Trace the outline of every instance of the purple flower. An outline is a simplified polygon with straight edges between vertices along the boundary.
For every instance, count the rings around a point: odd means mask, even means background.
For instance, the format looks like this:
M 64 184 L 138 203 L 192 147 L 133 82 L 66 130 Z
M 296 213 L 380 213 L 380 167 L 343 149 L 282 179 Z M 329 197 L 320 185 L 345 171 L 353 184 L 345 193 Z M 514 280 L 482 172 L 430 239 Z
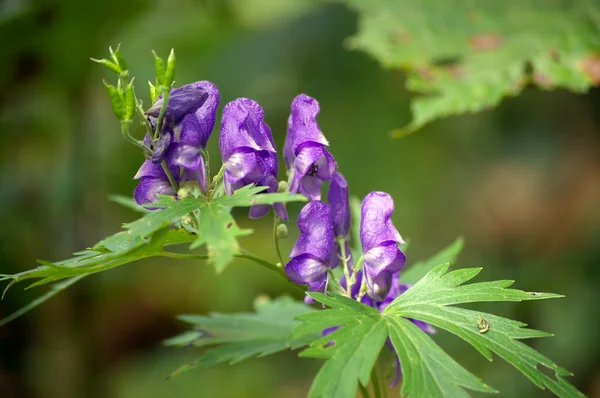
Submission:
M 227 104 L 224 109 L 221 125 L 220 148 L 225 169 L 224 176 L 224 186 L 227 194 L 232 195 L 234 191 L 247 185 L 252 184 L 266 187 L 267 192 L 277 192 L 278 186 L 277 178 L 278 170 L 278 161 L 271 130 L 264 120 L 264 112 L 260 105 L 251 99 L 240 98 Z M 259 218 L 267 214 L 269 205 L 257 205 L 250 208 L 250 218 Z M 274 208 L 281 219 L 287 221 L 287 213 L 282 203 L 275 203 Z
M 351 221 L 349 202 L 348 184 L 341 173 L 336 172 L 331 179 L 328 195 L 328 201 L 331 209 L 334 229 L 334 234 L 336 238 L 345 238 L 348 234 Z
M 165 159 L 174 180 L 180 182 L 196 180 L 202 188 L 206 190 L 206 171 L 203 158 L 199 150 L 205 148 L 214 127 L 216 119 L 216 112 L 220 98 L 219 90 L 213 84 L 207 81 L 201 81 L 171 90 L 170 96 L 160 137 L 154 144 L 149 134 L 143 139 L 146 146 L 152 145 L 154 153 L 151 160 L 144 163 L 134 178 L 141 180 L 134 192 L 134 196 L 138 204 L 152 203 L 157 200 L 156 194 L 176 195 L 171 185 L 160 164 Z M 146 113 L 152 126 L 156 124 L 163 101 L 162 95 Z
M 392 280 L 393 274 L 399 272 L 405 264 L 405 257 L 396 244 L 404 242 L 390 219 L 394 209 L 393 200 L 389 194 L 382 192 L 373 192 L 366 196 L 362 203 L 361 214 L 360 234 L 363 252 L 365 276 L 368 287 L 368 295 L 375 300 L 380 301 L 387 296 L 392 286 Z
M 160 164 L 156 164 L 150 160 L 146 160 L 133 178 L 140 181 L 134 192 L 134 198 L 138 204 L 145 204 L 154 202 L 158 199 L 157 194 L 174 196 L 176 194 Z M 174 175 L 174 169 L 171 169 L 171 174 Z
M 288 169 L 293 174 L 289 192 L 294 193 L 300 192 L 312 200 L 321 200 L 320 187 L 323 181 L 330 180 L 337 169 L 337 165 L 333 157 L 325 148 L 328 144 L 317 123 L 316 117 L 319 112 L 319 104 L 315 99 L 301 93 L 293 101 L 291 108 L 291 114 L 288 120 L 288 130 L 284 147 L 284 158 Z
M 330 209 L 324 202 L 314 201 L 306 205 L 301 211 L 298 218 L 298 224 L 300 235 L 290 254 L 291 261 L 285 267 L 286 273 L 293 282 L 308 285 L 308 291 L 325 291 L 328 278 L 328 271 L 331 266 L 331 260 L 333 256 L 334 240 L 332 221 Z M 308 295 L 304 300 L 308 303 L 313 301 Z

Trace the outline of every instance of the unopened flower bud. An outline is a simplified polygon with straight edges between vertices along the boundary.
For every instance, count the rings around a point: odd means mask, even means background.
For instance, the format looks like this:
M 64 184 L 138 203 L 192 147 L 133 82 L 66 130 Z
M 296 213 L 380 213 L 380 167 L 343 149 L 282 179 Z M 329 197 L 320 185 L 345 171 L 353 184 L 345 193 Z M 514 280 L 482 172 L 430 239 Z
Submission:
M 184 225 L 193 225 L 193 217 L 191 214 L 187 214 L 181 218 L 181 224 Z
M 152 82 L 148 81 L 150 93 L 151 102 L 153 103 L 156 102 L 160 93 L 160 90 L 156 87 L 159 85 L 158 80 L 156 85 L 155 86 Z
M 120 43 L 114 51 L 113 52 L 112 47 L 109 47 L 109 51 L 111 55 L 111 57 L 115 64 L 118 66 L 122 73 L 127 71 L 127 66 L 124 58 L 120 50 Z
M 167 60 L 164 85 L 170 88 L 172 84 L 174 79 L 175 69 L 175 61 L 176 63 L 174 49 L 171 49 L 171 51 Z
M 98 59 L 90 58 L 92 61 L 101 64 L 105 66 L 114 72 L 120 75 L 123 72 L 117 64 L 106 59 Z
M 161 85 L 165 85 L 165 67 L 164 60 L 160 57 L 153 51 L 152 53 L 153 53 L 155 60 L 155 68 L 156 74 L 158 81 Z
M 192 196 L 193 190 L 194 190 L 193 186 L 189 184 L 184 184 L 178 191 L 177 196 L 181 199 L 183 199 Z
M 125 113 L 125 102 L 123 90 L 119 88 L 104 82 L 104 84 L 108 91 L 111 102 L 112 108 L 115 115 L 119 120 L 123 120 Z
M 282 193 L 283 192 L 288 192 L 289 190 L 289 184 L 285 181 L 279 181 L 278 186 L 278 192 Z
M 134 89 L 134 77 L 126 87 L 125 91 L 124 112 L 124 120 L 131 120 L 135 114 L 136 100 Z
M 277 226 L 276 231 L 276 237 L 281 239 L 282 238 L 287 238 L 288 236 L 288 229 L 286 225 L 287 224 L 281 224 Z

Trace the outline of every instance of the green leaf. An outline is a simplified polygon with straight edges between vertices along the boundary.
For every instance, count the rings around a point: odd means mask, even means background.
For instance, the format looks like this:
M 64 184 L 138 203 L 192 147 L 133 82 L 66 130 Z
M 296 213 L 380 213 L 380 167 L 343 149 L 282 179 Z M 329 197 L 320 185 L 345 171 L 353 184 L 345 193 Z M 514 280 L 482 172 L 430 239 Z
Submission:
M 214 313 L 208 316 L 192 315 L 181 315 L 180 319 L 192 325 L 194 329 L 165 341 L 165 345 L 184 347 L 192 346 L 206 348 L 205 352 L 195 361 L 173 372 L 171 376 L 196 368 L 204 368 L 223 363 L 233 364 L 249 358 L 257 356 L 261 357 L 288 349 L 295 349 L 308 343 L 316 335 L 310 335 L 302 339 L 291 338 L 292 329 L 299 323 L 294 318 L 299 315 L 314 311 L 310 307 L 303 303 L 285 296 L 274 300 L 259 298 L 254 302 L 255 313 L 222 314 Z
M 520 339 L 552 336 L 547 333 L 525 328 L 525 324 L 493 315 L 465 309 L 446 306 L 458 304 L 493 301 L 513 301 L 536 300 L 563 297 L 557 294 L 547 293 L 527 292 L 508 288 L 514 281 L 482 282 L 462 285 L 477 275 L 481 269 L 464 269 L 448 272 L 448 265 L 444 264 L 435 268 L 420 281 L 389 305 L 384 311 L 384 315 L 418 319 L 457 335 L 469 343 L 488 359 L 492 360 L 492 352 L 497 354 L 515 367 L 540 388 L 547 388 L 558 396 L 565 397 L 584 396 L 562 377 L 572 375 L 535 350 L 519 341 Z M 538 369 L 538 364 L 555 371 L 555 378 L 550 377 Z M 486 329 L 481 326 L 482 320 L 487 324 Z
M 494 393 L 498 391 L 483 383 L 476 377 L 461 366 L 446 353 L 427 335 L 412 322 L 404 318 L 397 317 L 389 319 L 389 331 L 390 339 L 400 359 L 404 380 L 401 394 L 408 397 L 470 397 L 465 389 L 490 393 Z
M 418 262 L 413 265 L 407 266 L 400 274 L 400 283 L 414 284 L 435 267 L 440 264 L 447 263 L 451 265 L 455 263 L 458 256 L 464 245 L 464 238 L 459 238 L 450 245 L 434 255 L 426 261 Z
M 119 195 L 110 195 L 108 199 L 134 211 L 142 213 L 148 213 L 152 211 L 147 209 L 142 206 L 138 205 L 132 197 L 130 197 Z
M 206 245 L 209 258 L 209 263 L 213 264 L 217 273 L 221 273 L 239 251 L 240 247 L 237 238 L 251 234 L 253 230 L 244 229 L 240 229 L 231 215 L 228 208 L 210 203 L 204 208 L 199 217 L 199 227 L 197 233 L 197 237 L 190 247 L 192 249 Z
M 327 328 L 342 325 L 346 325 L 326 336 L 320 338 L 312 342 L 309 348 L 302 352 L 300 356 L 328 359 L 314 380 L 308 396 L 312 398 L 323 397 L 351 397 L 355 396 L 359 381 L 364 386 L 368 385 L 371 371 L 384 344 L 388 333 L 387 328 L 387 323 L 376 310 L 345 297 L 339 296 L 327 296 L 317 293 L 310 293 L 311 297 L 335 309 L 311 313 L 298 317 L 303 323 L 294 330 L 293 336 L 301 337 L 308 333 L 317 333 Z M 330 346 L 331 341 L 336 342 Z
M 56 262 L 39 261 L 42 266 L 26 271 L 11 275 L 3 275 L 2 280 L 12 280 L 5 289 L 4 294 L 13 285 L 18 282 L 29 279 L 40 279 L 27 288 L 30 288 L 62 280 L 65 281 L 55 284 L 50 291 L 4 319 L 0 321 L 0 326 L 6 324 L 36 307 L 86 276 L 148 257 L 165 255 L 162 247 L 190 242 L 194 237 L 183 230 L 174 230 L 164 229 L 155 233 L 151 239 L 145 240 L 138 237 L 133 240 L 126 232 L 122 232 L 106 239 L 95 245 L 94 249 L 76 253 L 74 258 Z
M 155 210 L 148 213 L 141 218 L 131 223 L 125 224 L 124 227 L 128 230 L 127 233 L 133 237 L 147 237 L 158 230 L 169 226 L 174 222 L 186 215 L 207 205 L 206 201 L 197 198 L 189 197 L 182 199 L 176 199 L 170 196 L 160 196 L 160 200 L 147 206 L 153 208 L 161 208 L 161 210 Z
M 247 207 L 255 205 L 269 205 L 280 202 L 307 201 L 305 196 L 286 193 L 267 193 L 259 194 L 266 188 L 249 185 L 239 189 L 231 196 L 227 195 L 221 196 L 208 203 L 199 215 L 199 226 L 197 232 L 197 238 L 191 246 L 192 249 L 206 245 L 209 257 L 209 262 L 215 266 L 216 272 L 221 273 L 240 250 L 238 238 L 251 234 L 252 230 L 240 229 L 230 213 L 232 207 Z
M 56 295 L 74 284 L 87 275 L 80 275 L 78 276 L 72 277 L 56 284 L 52 286 L 51 290 L 31 302 L 5 318 L 0 320 L 0 327 L 5 325 L 28 312 Z
M 275 203 L 298 202 L 305 202 L 309 200 L 304 195 L 298 194 L 291 194 L 286 192 L 280 193 L 262 193 L 265 189 L 265 187 L 259 186 L 248 185 L 235 191 L 234 195 L 231 196 L 227 195 L 221 196 L 217 198 L 211 203 L 226 207 L 249 207 L 255 205 L 271 205 Z
M 388 68 L 401 68 L 407 72 L 406 88 L 419 94 L 411 103 L 413 119 L 408 126 L 391 132 L 397 137 L 410 133 L 440 117 L 481 111 L 497 105 L 504 97 L 518 95 L 530 82 L 543 89 L 566 88 L 575 92 L 584 92 L 600 82 L 598 71 L 600 43 L 600 7 L 598 2 L 583 0 L 548 1 L 542 0 L 511 0 L 483 2 L 432 0 L 426 2 L 375 0 L 340 0 L 359 13 L 359 32 L 348 41 L 351 48 L 365 51 Z
M 385 340 L 389 338 L 399 356 L 403 372 L 402 395 L 409 397 L 469 397 L 467 390 L 496 392 L 461 366 L 443 351 L 429 336 L 409 320 L 416 319 L 448 331 L 462 338 L 491 361 L 493 352 L 509 362 L 541 388 L 547 388 L 560 397 L 579 397 L 584 396 L 562 377 L 571 374 L 520 341 L 519 339 L 546 337 L 551 334 L 526 328 L 525 324 L 498 316 L 450 306 L 457 304 L 490 301 L 521 301 L 563 297 L 552 293 L 532 293 L 508 288 L 513 281 L 482 282 L 462 285 L 477 275 L 481 269 L 464 269 L 448 272 L 448 265 L 444 264 L 434 269 L 390 304 L 381 314 L 372 308 L 343 296 L 309 293 L 313 298 L 331 308 L 326 310 L 299 316 L 301 323 L 294 329 L 293 336 L 299 337 L 332 327 L 340 327 L 335 332 L 314 341 L 300 355 L 326 359 L 312 386 L 309 397 L 354 397 L 358 383 L 366 387 L 369 381 L 369 376 Z M 539 364 L 555 371 L 555 378 L 551 378 L 536 368 Z

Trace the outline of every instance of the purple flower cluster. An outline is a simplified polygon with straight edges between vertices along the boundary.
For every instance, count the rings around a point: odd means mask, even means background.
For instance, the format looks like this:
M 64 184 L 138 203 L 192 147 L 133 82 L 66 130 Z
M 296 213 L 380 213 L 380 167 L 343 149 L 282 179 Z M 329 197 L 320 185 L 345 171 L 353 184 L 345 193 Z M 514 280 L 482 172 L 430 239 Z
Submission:
M 406 260 L 398 245 L 404 242 L 391 220 L 395 205 L 390 195 L 383 192 L 372 192 L 364 198 L 361 208 L 360 233 L 361 257 L 355 265 L 348 244 L 348 238 L 351 221 L 348 184 L 343 175 L 337 171 L 337 164 L 327 148 L 328 143 L 316 120 L 320 107 L 314 98 L 301 93 L 292 102 L 283 156 L 288 170 L 289 192 L 304 194 L 310 201 L 301 211 L 298 218 L 299 237 L 289 255 L 290 259 L 284 270 L 293 282 L 307 285 L 309 291 L 327 291 L 331 270 L 342 262 L 345 276 L 339 283 L 350 297 L 382 311 L 396 298 L 411 286 L 399 282 L 399 276 Z M 135 177 L 139 182 L 134 194 L 137 204 L 155 203 L 158 194 L 175 196 L 180 183 L 196 181 L 201 189 L 207 191 L 207 179 L 203 153 L 215 124 L 220 93 L 211 82 L 201 81 L 172 90 L 158 137 L 147 136 L 143 143 L 152 150 L 152 156 L 144 162 Z M 223 163 L 222 172 L 225 193 L 232 196 L 236 190 L 248 185 L 262 186 L 267 193 L 286 189 L 277 180 L 279 163 L 271 130 L 264 118 L 264 111 L 255 100 L 240 98 L 227 104 L 223 110 L 219 143 Z M 149 123 L 155 129 L 163 104 L 163 97 L 159 98 L 147 112 Z M 250 218 L 258 218 L 268 214 L 268 205 L 256 205 L 250 208 Z M 283 203 L 275 203 L 274 209 L 277 216 L 285 221 L 289 220 Z M 330 181 L 326 204 L 321 201 L 321 186 L 326 181 Z M 435 332 L 429 324 L 413 320 L 426 333 Z M 305 301 L 309 303 L 313 301 L 308 295 Z
M 206 169 L 200 150 L 205 148 L 216 121 L 216 113 L 220 98 L 219 90 L 213 84 L 207 81 L 201 81 L 172 90 L 169 100 L 159 138 L 154 142 L 148 134 L 143 142 L 153 150 L 152 158 L 145 161 L 133 178 L 140 181 L 134 192 L 134 198 L 138 204 L 145 204 L 155 202 L 158 194 L 165 195 L 176 195 L 175 190 L 161 164 L 164 160 L 173 179 L 177 184 L 188 181 L 197 181 L 202 188 L 206 190 Z M 153 106 L 146 112 L 151 125 L 154 129 L 163 103 L 163 98 L 159 97 Z
M 326 291 L 331 269 L 336 267 L 343 259 L 345 274 L 352 278 L 353 284 L 347 292 L 351 298 L 382 311 L 395 299 L 411 286 L 399 283 L 400 273 L 407 260 L 398 245 L 405 243 L 390 219 L 394 210 L 394 202 L 389 194 L 382 192 L 372 192 L 365 197 L 361 205 L 360 238 L 362 257 L 355 266 L 348 244 L 348 237 L 351 221 L 348 184 L 342 174 L 337 171 L 337 164 L 326 148 L 328 143 L 315 121 L 320 108 L 317 101 L 305 95 L 299 95 L 293 102 L 291 115 L 288 122 L 288 133 L 284 149 L 284 158 L 291 175 L 290 192 L 301 192 L 312 201 L 302 209 L 298 219 L 300 235 L 290 254 L 291 259 L 284 268 L 293 282 L 307 285 L 309 291 Z M 321 201 L 320 185 L 326 180 L 330 180 L 327 205 Z M 426 333 L 436 332 L 429 324 L 416 320 L 411 320 Z M 396 384 L 400 376 L 400 364 L 396 355 Z M 339 283 L 346 291 L 348 282 L 344 276 Z M 323 331 L 324 336 L 331 333 L 338 327 L 332 327 Z M 312 303 L 312 299 L 307 296 L 306 303 Z M 393 346 L 388 341 L 387 346 L 393 350 Z
M 207 191 L 205 160 L 202 155 L 215 125 L 220 96 L 217 87 L 208 81 L 201 81 L 173 89 L 170 95 L 158 137 L 145 136 L 144 143 L 152 152 L 151 158 L 146 160 L 133 178 L 140 181 L 133 194 L 137 204 L 148 204 L 158 200 L 158 195 L 177 196 L 176 187 L 185 182 L 197 181 L 202 190 Z M 223 180 L 225 191 L 228 195 L 247 185 L 264 186 L 266 192 L 277 192 L 279 188 L 278 175 L 279 162 L 271 130 L 264 119 L 264 110 L 255 100 L 240 98 L 229 103 L 224 107 L 221 124 L 220 148 L 223 164 Z M 292 171 L 292 193 L 301 192 L 313 199 L 320 199 L 320 183 L 331 178 L 337 166 L 331 155 L 323 148 L 327 143 L 315 120 L 319 107 L 316 100 L 302 94 L 293 100 L 285 151 L 289 146 L 291 153 L 285 157 L 296 172 Z M 161 95 L 146 113 L 151 127 L 155 129 L 164 102 Z M 262 218 L 270 210 L 268 205 L 251 206 L 249 217 Z M 283 203 L 276 203 L 273 208 L 280 219 L 289 220 Z

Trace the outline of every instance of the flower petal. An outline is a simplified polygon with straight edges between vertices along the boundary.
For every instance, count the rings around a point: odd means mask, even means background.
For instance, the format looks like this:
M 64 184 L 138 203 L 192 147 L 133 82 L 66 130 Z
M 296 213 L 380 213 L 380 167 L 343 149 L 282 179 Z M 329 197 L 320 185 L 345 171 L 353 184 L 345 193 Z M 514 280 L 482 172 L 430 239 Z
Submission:
M 158 199 L 157 194 L 166 195 L 175 195 L 175 192 L 169 182 L 162 179 L 149 177 L 143 177 L 134 191 L 134 198 L 139 205 L 155 202 Z
M 194 170 L 198 169 L 203 161 L 198 149 L 198 148 L 190 145 L 177 143 L 172 143 L 165 157 L 168 165 L 182 167 L 188 170 Z
M 287 145 L 297 157 L 299 146 L 307 142 L 312 142 L 323 146 L 327 146 L 328 142 L 319 127 L 316 118 L 320 110 L 319 104 L 317 100 L 304 94 L 299 94 L 293 101 L 291 107 L 291 115 L 288 124 L 288 134 L 286 140 L 291 141 Z
M 391 272 L 399 272 L 404 266 L 406 259 L 404 255 L 393 241 L 389 241 L 380 246 L 377 246 L 364 253 L 364 267 L 369 276 L 374 278 L 380 273 L 384 271 Z
M 361 218 L 360 233 L 362 246 L 364 252 L 368 251 L 372 248 L 379 245 L 384 242 L 389 241 L 404 243 L 400 235 L 394 226 L 391 221 L 391 216 L 394 210 L 394 204 L 393 200 L 389 194 L 382 192 L 372 192 L 366 196 L 362 203 L 361 210 Z
M 300 235 L 295 245 L 290 254 L 291 258 L 304 254 L 308 254 L 324 263 L 329 263 L 333 252 L 334 241 L 331 214 L 328 206 L 322 202 L 318 201 L 313 201 L 304 206 L 299 215 L 298 220 L 298 227 L 300 231 Z
M 235 152 L 240 150 L 247 151 L 251 150 L 258 151 L 266 151 L 275 154 L 276 152 L 273 144 L 273 140 L 271 130 L 264 121 L 264 113 L 259 104 L 252 100 L 245 98 L 241 98 L 228 103 L 224 108 L 221 125 L 220 148 L 223 160 L 227 159 Z
M 205 191 L 207 190 L 206 183 L 206 169 L 203 157 L 199 155 L 199 165 L 194 169 L 184 169 L 182 177 L 182 181 L 198 181 L 201 188 Z
M 345 237 L 348 235 L 351 221 L 349 202 L 348 184 L 341 173 L 335 173 L 332 178 L 329 188 L 328 196 L 328 200 L 332 215 L 334 231 L 335 237 Z
M 310 200 L 315 201 L 320 200 L 321 198 L 320 186 L 322 185 L 322 181 L 315 177 L 306 175 L 302 179 L 299 185 L 299 192 L 309 198 Z
M 231 184 L 244 180 L 245 184 L 255 183 L 263 179 L 268 170 L 268 166 L 260 156 L 258 156 L 256 152 L 248 151 L 239 151 L 232 154 L 225 162 L 225 176 Z
M 146 160 L 142 165 L 136 174 L 136 175 L 132 178 L 136 180 L 145 177 L 150 177 L 163 179 L 169 181 L 161 165 L 155 163 L 150 160 Z M 179 174 L 177 172 L 177 167 L 168 167 L 174 177 Z
M 310 291 L 319 291 L 323 289 L 327 281 L 328 268 L 327 264 L 309 254 L 304 254 L 294 258 L 285 266 L 285 270 L 291 280 L 296 283 L 308 285 Z

